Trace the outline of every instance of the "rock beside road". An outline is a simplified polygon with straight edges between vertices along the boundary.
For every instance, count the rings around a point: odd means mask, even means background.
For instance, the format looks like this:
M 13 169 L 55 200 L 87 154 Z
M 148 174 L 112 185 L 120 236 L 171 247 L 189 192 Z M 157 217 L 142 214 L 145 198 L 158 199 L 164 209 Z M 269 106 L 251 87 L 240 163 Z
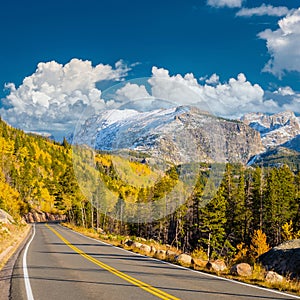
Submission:
M 132 248 L 135 249 L 140 249 L 142 245 L 140 242 L 133 242 L 132 244 Z
M 142 244 L 140 248 L 140 250 L 141 250 L 143 254 L 148 255 L 150 255 L 151 251 L 151 246 L 143 244 Z
M 167 250 L 166 253 L 166 258 L 167 260 L 172 262 L 173 260 L 174 262 L 176 255 L 177 257 L 177 253 L 173 251 L 169 250 Z
M 217 272 L 221 272 L 227 269 L 227 267 L 224 261 L 219 259 L 218 260 L 212 261 L 207 262 L 206 267 L 209 270 L 213 270 Z
M 65 215 L 53 214 L 43 212 L 34 211 L 27 213 L 24 217 L 25 221 L 28 223 L 42 222 L 53 221 L 64 221 L 66 220 L 66 216 Z
M 192 261 L 192 257 L 190 255 L 186 254 L 182 253 L 184 254 L 181 254 L 175 257 L 175 261 L 181 265 L 186 266 L 190 266 Z
M 154 257 L 158 259 L 165 260 L 166 258 L 166 251 L 164 250 L 157 250 L 155 254 L 154 253 Z
M 244 277 L 247 277 L 252 275 L 252 269 L 250 265 L 246 263 L 238 263 L 240 264 L 236 264 L 231 267 L 230 272 L 231 275 L 236 275 Z
M 259 260 L 267 271 L 274 271 L 279 274 L 284 276 L 288 276 L 291 278 L 300 278 L 300 239 L 294 239 L 296 240 L 291 240 L 283 243 L 273 248 L 259 257 Z
M 265 277 L 265 280 L 268 282 L 275 283 L 282 282 L 284 278 L 282 275 L 280 275 L 277 273 L 273 271 L 268 271 Z

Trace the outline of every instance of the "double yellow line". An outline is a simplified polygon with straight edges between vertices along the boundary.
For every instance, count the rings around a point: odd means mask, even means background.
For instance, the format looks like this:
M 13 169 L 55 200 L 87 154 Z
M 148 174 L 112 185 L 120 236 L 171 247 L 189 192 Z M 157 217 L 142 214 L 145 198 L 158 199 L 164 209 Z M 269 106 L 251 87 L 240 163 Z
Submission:
M 58 232 L 47 224 L 46 225 L 47 229 L 48 228 L 57 236 L 68 246 L 73 250 L 79 254 L 86 259 L 117 276 L 138 287 L 156 296 L 161 299 L 168 300 L 179 300 L 179 298 L 178 298 L 158 289 L 148 284 L 134 278 L 106 264 L 98 260 L 87 254 L 75 246 L 73 245 Z

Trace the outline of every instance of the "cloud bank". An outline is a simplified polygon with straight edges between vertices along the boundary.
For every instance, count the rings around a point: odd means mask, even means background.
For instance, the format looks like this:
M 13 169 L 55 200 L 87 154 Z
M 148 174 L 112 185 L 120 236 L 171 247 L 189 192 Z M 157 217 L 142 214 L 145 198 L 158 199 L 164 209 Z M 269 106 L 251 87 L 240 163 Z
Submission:
M 262 4 L 260 7 L 248 8 L 243 8 L 236 13 L 236 16 L 243 17 L 262 16 L 268 16 L 281 17 L 285 16 L 289 13 L 289 9 L 288 8 L 283 6 L 275 7 L 271 5 Z
M 288 71 L 295 71 L 300 72 L 300 8 L 291 12 L 285 17 L 278 22 L 279 29 L 272 31 L 271 29 L 267 29 L 259 33 L 258 37 L 266 41 L 266 45 L 269 53 L 271 57 L 265 66 L 263 71 L 272 73 L 280 78 Z
M 87 107 L 93 112 L 101 110 L 121 107 L 137 109 L 150 109 L 167 107 L 169 102 L 175 105 L 194 105 L 217 115 L 230 118 L 236 118 L 248 112 L 264 112 L 273 113 L 288 109 L 300 113 L 300 95 L 289 87 L 281 87 L 277 90 L 272 92 L 263 90 L 259 84 L 250 82 L 243 73 L 222 82 L 218 74 L 206 75 L 198 80 L 192 73 L 171 75 L 168 70 L 163 68 L 153 67 L 151 76 L 141 81 L 124 81 L 130 69 L 121 61 L 114 66 L 100 64 L 96 66 L 92 66 L 91 62 L 74 59 L 64 65 L 54 62 L 40 63 L 34 73 L 24 79 L 22 84 L 18 87 L 11 83 L 6 86 L 11 93 L 2 102 L 3 106 L 0 110 L 1 117 L 11 125 L 29 131 L 46 131 L 52 133 L 58 140 L 72 131 Z M 97 87 L 96 83 L 106 80 L 119 82 L 112 95 L 108 99 L 104 98 L 106 94 Z
M 123 102 L 130 101 L 145 101 L 145 99 L 159 99 L 169 101 L 178 105 L 195 105 L 203 109 L 209 110 L 212 113 L 221 116 L 231 118 L 239 117 L 245 113 L 250 112 L 260 112 L 275 113 L 283 110 L 290 109 L 296 112 L 300 112 L 299 102 L 300 96 L 289 87 L 281 87 L 272 92 L 265 92 L 258 84 L 254 84 L 247 80 L 245 74 L 241 73 L 235 78 L 231 78 L 225 82 L 220 82 L 220 78 L 216 73 L 208 77 L 202 77 L 199 82 L 192 73 L 185 74 L 170 75 L 168 70 L 162 68 L 152 67 L 152 76 L 146 81 L 150 86 L 151 93 L 147 91 L 144 85 L 140 85 L 128 83 L 116 92 L 117 96 L 116 99 L 120 100 L 119 95 L 122 95 Z M 204 84 L 200 83 L 204 80 Z

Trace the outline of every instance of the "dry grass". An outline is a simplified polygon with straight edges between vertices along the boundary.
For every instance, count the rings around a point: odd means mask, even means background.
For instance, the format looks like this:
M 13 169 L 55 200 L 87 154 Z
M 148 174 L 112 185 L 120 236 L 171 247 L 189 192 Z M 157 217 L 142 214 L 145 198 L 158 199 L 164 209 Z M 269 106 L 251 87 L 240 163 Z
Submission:
M 0 270 L 2 269 L 5 264 L 12 255 L 16 250 L 20 244 L 24 239 L 28 233 L 31 226 L 25 225 L 6 224 L 0 223 Z

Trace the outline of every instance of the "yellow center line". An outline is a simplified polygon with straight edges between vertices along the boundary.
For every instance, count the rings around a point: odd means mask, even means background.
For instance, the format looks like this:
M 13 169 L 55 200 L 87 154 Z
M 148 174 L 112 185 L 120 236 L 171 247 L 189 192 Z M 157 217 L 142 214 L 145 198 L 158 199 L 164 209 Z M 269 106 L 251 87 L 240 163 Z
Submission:
M 75 246 L 73 245 L 58 232 L 47 224 L 46 225 L 47 229 L 48 228 L 63 241 L 66 245 L 86 259 L 117 276 L 134 285 L 156 296 L 161 299 L 168 300 L 178 300 L 180 299 L 176 297 L 169 294 L 150 285 L 132 277 L 106 264 L 98 260 L 87 254 Z

